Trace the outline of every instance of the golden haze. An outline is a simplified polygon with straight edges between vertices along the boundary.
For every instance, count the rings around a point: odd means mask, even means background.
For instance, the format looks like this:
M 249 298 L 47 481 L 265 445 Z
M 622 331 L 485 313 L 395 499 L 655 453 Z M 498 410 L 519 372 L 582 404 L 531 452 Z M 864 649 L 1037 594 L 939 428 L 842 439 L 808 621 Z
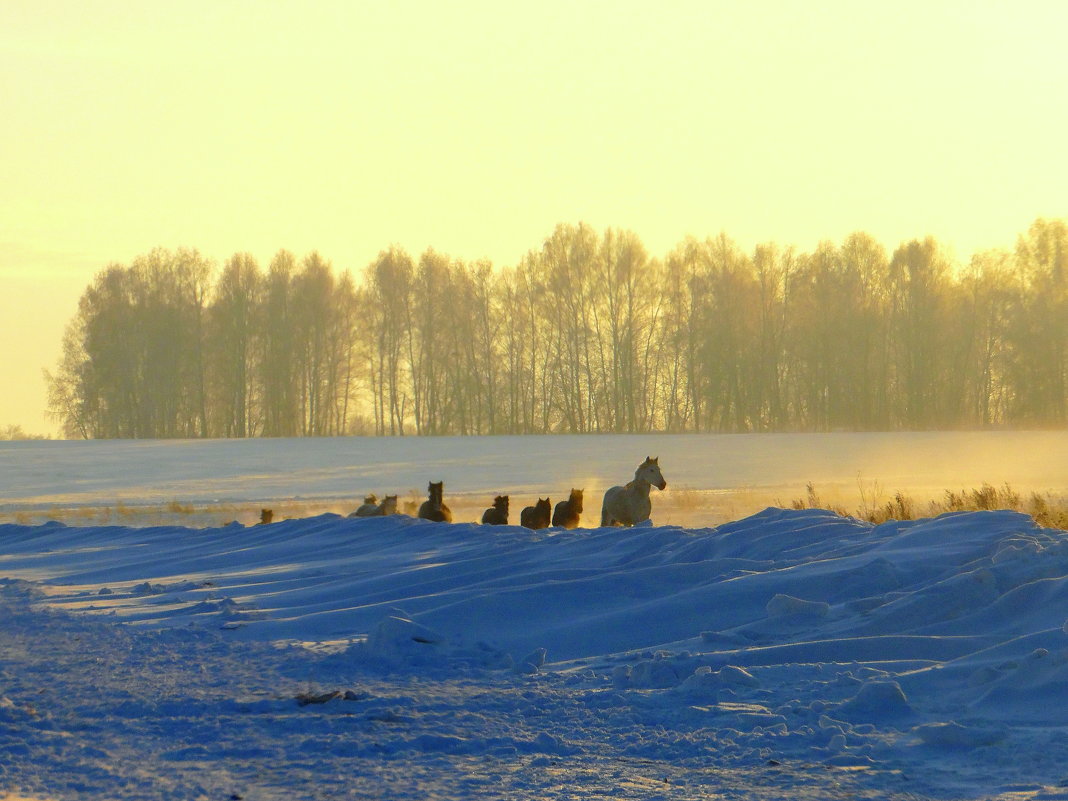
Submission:
M 0 344 L 4 344 L 5 392 L 0 395 L 0 423 L 48 432 L 41 368 L 55 365 L 63 326 L 95 271 L 157 247 L 194 247 L 220 262 L 236 251 L 251 251 L 264 265 L 279 247 L 301 254 L 317 250 L 340 268 L 360 269 L 393 242 L 416 254 L 429 246 L 465 259 L 511 264 L 562 221 L 633 229 L 656 256 L 686 237 L 726 232 L 746 248 L 771 239 L 805 249 L 865 229 L 890 249 L 905 239 L 932 234 L 956 249 L 961 261 L 977 250 L 1008 245 L 1036 216 L 1064 217 L 1068 167 L 1062 146 L 1068 111 L 1061 99 L 1068 75 L 1062 40 L 1068 6 L 1060 2 L 752 2 L 489 2 L 356 4 L 338 1 L 303 5 L 205 0 L 140 6 L 114 0 L 47 0 L 0 6 L 0 154 Z

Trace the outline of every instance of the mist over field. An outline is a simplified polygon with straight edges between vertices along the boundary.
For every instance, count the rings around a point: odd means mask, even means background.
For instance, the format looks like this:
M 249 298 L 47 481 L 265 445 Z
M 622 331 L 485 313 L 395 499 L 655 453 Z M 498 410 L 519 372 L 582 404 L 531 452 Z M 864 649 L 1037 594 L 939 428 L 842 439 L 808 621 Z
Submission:
M 585 525 L 598 524 L 602 490 L 630 480 L 637 465 L 647 456 L 658 456 L 669 489 L 652 493 L 654 523 L 695 526 L 713 525 L 806 496 L 806 484 L 813 483 L 826 504 L 842 505 L 851 513 L 864 503 L 883 503 L 900 490 L 923 502 L 949 491 L 1010 484 L 1020 493 L 1068 493 L 1068 431 L 1034 432 L 950 432 L 724 435 L 549 435 L 482 437 L 369 437 L 222 440 L 62 441 L 0 443 L 0 519 L 44 522 L 51 515 L 70 521 L 98 522 L 101 518 L 134 524 L 176 522 L 200 525 L 258 521 L 260 507 L 272 505 L 281 516 L 352 512 L 367 493 L 398 494 L 402 503 L 424 500 L 428 481 L 445 481 L 445 495 L 460 520 L 477 521 L 496 494 L 511 494 L 514 512 L 542 496 L 563 501 L 572 487 L 586 490 Z

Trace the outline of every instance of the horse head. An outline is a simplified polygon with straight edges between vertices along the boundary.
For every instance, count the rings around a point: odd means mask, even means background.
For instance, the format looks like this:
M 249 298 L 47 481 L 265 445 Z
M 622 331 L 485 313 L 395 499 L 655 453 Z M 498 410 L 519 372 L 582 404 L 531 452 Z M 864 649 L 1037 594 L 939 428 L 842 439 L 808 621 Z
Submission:
M 662 474 L 658 462 L 658 457 L 647 457 L 645 461 L 638 467 L 635 473 L 635 478 L 644 480 L 661 490 L 666 489 L 667 483 Z
M 581 513 L 583 510 L 583 489 L 576 489 L 572 488 L 570 493 L 569 504 L 575 513 Z

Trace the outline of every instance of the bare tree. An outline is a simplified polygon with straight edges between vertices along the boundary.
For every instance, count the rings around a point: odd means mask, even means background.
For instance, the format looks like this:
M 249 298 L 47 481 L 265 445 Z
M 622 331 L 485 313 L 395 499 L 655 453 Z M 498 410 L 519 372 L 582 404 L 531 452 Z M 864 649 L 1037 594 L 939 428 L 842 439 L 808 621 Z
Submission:
M 208 312 L 211 349 L 209 392 L 214 422 L 212 429 L 216 435 L 226 437 L 255 437 L 260 431 L 260 418 L 258 384 L 260 323 L 259 315 L 263 277 L 255 260 L 250 254 L 241 253 L 231 256 L 217 282 Z

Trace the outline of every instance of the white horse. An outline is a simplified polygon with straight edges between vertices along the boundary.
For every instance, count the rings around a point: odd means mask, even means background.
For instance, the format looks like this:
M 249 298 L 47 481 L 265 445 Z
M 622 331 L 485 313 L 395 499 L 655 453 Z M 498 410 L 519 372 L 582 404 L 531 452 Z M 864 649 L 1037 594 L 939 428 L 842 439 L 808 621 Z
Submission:
M 651 514 L 650 487 L 655 486 L 662 491 L 668 486 L 658 466 L 658 457 L 649 457 L 635 470 L 635 479 L 624 486 L 615 486 L 608 489 L 605 493 L 602 506 L 601 527 L 618 525 L 631 526 L 648 520 Z

